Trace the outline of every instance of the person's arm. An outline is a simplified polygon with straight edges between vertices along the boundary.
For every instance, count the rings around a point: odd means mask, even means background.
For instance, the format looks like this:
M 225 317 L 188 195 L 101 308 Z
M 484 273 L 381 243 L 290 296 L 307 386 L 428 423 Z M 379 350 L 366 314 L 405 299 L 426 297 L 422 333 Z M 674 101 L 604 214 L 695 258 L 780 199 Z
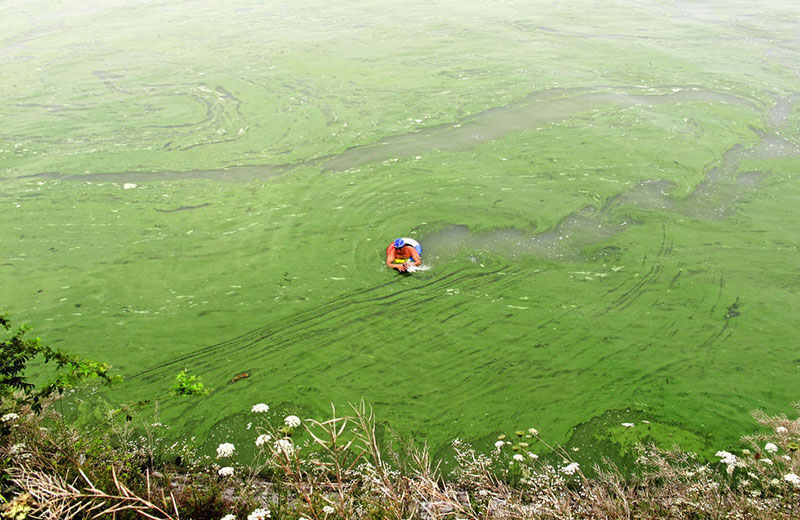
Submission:
M 418 266 L 421 264 L 421 258 L 419 254 L 416 249 L 412 247 L 412 249 L 411 247 L 412 253 L 413 265 Z
M 396 269 L 401 272 L 405 270 L 404 264 L 395 264 L 394 262 L 395 258 L 394 249 L 390 248 L 387 252 L 387 256 L 386 265 L 392 269 Z

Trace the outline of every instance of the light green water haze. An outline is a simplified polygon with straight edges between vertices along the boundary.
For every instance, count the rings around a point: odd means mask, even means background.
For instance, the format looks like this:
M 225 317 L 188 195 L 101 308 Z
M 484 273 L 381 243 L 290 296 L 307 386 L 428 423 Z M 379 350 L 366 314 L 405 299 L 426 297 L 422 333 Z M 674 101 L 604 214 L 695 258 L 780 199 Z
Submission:
M 249 444 L 257 433 L 246 429 L 253 403 L 269 403 L 277 414 L 323 417 L 332 401 L 340 408 L 364 398 L 397 432 L 429 442 L 441 456 L 456 436 L 486 446 L 499 434 L 536 426 L 545 437 L 578 448 L 581 462 L 648 438 L 708 453 L 729 446 L 750 428 L 749 410 L 786 411 L 800 384 L 798 308 L 800 224 L 800 7 L 793 2 L 695 1 L 515 1 L 303 2 L 113 1 L 98 5 L 72 0 L 0 5 L 0 309 L 30 324 L 49 344 L 113 364 L 126 382 L 104 397 L 116 404 L 163 397 L 176 373 L 185 367 L 215 390 L 206 399 L 160 400 L 159 420 L 214 445 L 225 440 Z M 420 240 L 427 271 L 401 277 L 383 266 L 385 247 L 399 235 Z

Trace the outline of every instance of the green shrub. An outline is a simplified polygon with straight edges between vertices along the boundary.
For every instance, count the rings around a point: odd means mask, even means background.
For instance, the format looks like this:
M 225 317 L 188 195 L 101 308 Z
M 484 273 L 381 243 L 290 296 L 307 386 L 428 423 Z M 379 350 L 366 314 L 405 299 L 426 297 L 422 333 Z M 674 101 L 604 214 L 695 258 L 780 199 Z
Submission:
M 176 375 L 172 388 L 173 394 L 177 396 L 208 395 L 210 391 L 199 379 L 199 377 L 188 373 L 186 368 Z
M 87 380 L 97 378 L 108 384 L 118 381 L 119 377 L 109 375 L 110 365 L 89 360 L 83 360 L 78 357 L 50 347 L 43 344 L 40 338 L 25 338 L 26 333 L 31 329 L 25 324 L 12 332 L 11 320 L 4 313 L 0 318 L 0 327 L 12 335 L 0 341 L 0 401 L 6 402 L 10 400 L 18 405 L 27 404 L 36 412 L 41 410 L 42 401 L 50 395 L 60 394 L 65 390 Z M 38 387 L 29 380 L 26 372 L 30 363 L 38 358 L 43 359 L 44 363 L 54 362 L 56 366 L 56 375 L 52 380 Z

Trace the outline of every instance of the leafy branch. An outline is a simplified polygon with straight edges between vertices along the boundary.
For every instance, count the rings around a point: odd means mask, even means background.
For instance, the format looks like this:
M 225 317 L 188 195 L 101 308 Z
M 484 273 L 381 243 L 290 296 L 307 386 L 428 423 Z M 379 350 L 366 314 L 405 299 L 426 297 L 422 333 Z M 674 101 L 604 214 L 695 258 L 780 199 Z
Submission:
M 122 378 L 110 374 L 110 365 L 103 363 L 81 359 L 77 356 L 44 345 L 39 337 L 27 338 L 26 334 L 32 329 L 24 324 L 12 331 L 12 323 L 6 314 L 0 314 L 0 325 L 10 336 L 0 341 L 0 400 L 11 399 L 29 404 L 34 411 L 40 411 L 44 399 L 54 394 L 58 395 L 82 382 L 97 378 L 108 384 L 118 382 Z M 57 374 L 52 380 L 38 387 L 29 380 L 27 372 L 30 363 L 38 358 L 42 358 L 44 363 L 55 363 Z

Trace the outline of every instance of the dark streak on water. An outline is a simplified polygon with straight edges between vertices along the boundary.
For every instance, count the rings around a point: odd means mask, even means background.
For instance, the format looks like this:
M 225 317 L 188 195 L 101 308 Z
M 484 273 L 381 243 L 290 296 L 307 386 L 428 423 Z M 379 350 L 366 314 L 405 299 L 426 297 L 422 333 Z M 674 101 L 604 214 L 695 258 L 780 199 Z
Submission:
M 169 213 L 197 209 L 209 206 L 212 204 L 210 203 L 204 203 L 199 205 L 187 206 L 183 205 L 177 208 L 171 209 L 157 209 L 154 211 L 165 213 Z

